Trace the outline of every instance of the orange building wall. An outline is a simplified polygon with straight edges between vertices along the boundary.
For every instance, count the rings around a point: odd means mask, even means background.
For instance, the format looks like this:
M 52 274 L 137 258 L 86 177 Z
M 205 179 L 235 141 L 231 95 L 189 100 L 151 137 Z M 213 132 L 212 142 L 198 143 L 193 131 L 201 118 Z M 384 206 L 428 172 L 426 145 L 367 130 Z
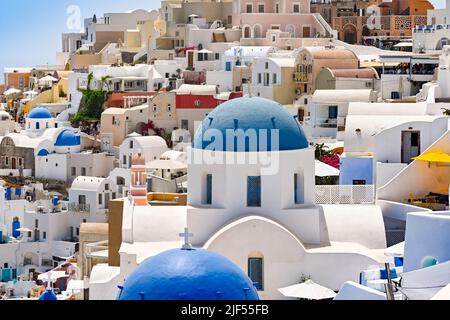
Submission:
M 428 10 L 434 9 L 434 7 L 429 1 L 425 0 L 410 0 L 410 15 L 426 15 Z
M 17 89 L 24 89 L 29 87 L 30 78 L 31 74 L 29 73 L 7 73 L 9 74 L 5 74 L 5 84 L 9 87 L 7 88 L 13 87 Z M 22 79 L 23 77 L 23 86 L 19 86 L 21 77 Z

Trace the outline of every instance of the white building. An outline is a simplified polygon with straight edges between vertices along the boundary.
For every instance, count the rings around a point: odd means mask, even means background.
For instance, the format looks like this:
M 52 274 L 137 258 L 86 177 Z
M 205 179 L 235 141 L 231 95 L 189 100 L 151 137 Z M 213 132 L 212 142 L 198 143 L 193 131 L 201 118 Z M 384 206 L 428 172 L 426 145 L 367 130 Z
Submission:
M 195 139 L 188 168 L 188 178 L 189 190 L 187 207 L 133 206 L 133 197 L 124 200 L 122 232 L 122 244 L 120 250 L 120 267 L 98 265 L 93 268 L 90 280 L 90 299 L 115 299 L 118 291 L 116 285 L 122 284 L 127 276 L 144 260 L 166 250 L 180 247 L 178 233 L 187 226 L 194 235 L 191 239 L 192 245 L 220 253 L 228 258 L 245 271 L 256 284 L 262 299 L 279 299 L 284 298 L 276 289 L 297 283 L 302 275 L 311 277 L 322 284 L 336 290 L 347 280 L 358 281 L 360 268 L 379 264 L 384 258 L 379 259 L 377 252 L 386 246 L 383 218 L 380 208 L 375 205 L 317 205 L 315 199 L 314 149 L 310 147 L 303 131 L 293 117 L 279 105 L 266 99 L 254 97 L 231 100 L 223 104 L 208 115 Z M 228 130 L 235 134 L 237 128 L 245 130 L 266 130 L 279 129 L 279 141 L 270 139 L 270 151 L 263 151 L 264 143 L 262 139 L 259 144 L 225 145 L 223 138 Z M 230 159 L 235 159 L 239 155 L 243 156 L 244 163 L 229 163 Z M 208 150 L 210 142 L 215 145 L 215 151 Z M 261 161 L 248 162 L 251 157 Z M 219 161 L 213 164 L 212 159 Z
M 132 156 L 138 152 L 142 153 L 146 160 L 147 161 L 151 161 L 159 159 L 168 149 L 166 141 L 162 138 L 158 136 L 142 136 L 138 134 L 129 134 L 120 146 L 119 163 L 119 167 L 128 169 L 131 168 L 131 160 Z

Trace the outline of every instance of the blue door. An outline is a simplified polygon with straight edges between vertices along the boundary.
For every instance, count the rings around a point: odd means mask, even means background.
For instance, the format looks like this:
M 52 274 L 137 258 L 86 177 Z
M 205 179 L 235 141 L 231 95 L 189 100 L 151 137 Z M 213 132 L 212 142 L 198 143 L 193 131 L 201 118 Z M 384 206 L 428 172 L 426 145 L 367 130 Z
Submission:
M 226 62 L 225 70 L 227 71 L 231 71 L 231 62 Z

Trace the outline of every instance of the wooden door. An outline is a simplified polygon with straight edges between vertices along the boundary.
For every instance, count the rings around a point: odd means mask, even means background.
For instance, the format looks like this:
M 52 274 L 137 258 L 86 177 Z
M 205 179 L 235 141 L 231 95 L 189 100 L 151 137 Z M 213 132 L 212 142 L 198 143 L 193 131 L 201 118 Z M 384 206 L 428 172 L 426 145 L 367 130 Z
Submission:
M 303 38 L 309 38 L 310 36 L 310 27 L 308 26 L 303 26 L 303 34 L 302 32 Z

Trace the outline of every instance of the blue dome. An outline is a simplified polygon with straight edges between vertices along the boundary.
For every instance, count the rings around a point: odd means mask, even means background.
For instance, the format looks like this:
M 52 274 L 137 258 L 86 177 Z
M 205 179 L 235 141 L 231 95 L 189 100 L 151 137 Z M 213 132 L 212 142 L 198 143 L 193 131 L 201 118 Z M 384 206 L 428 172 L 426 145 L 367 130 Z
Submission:
M 222 151 L 279 151 L 303 149 L 308 148 L 309 144 L 305 134 L 302 128 L 296 119 L 278 103 L 264 98 L 256 97 L 246 97 L 231 100 L 222 104 L 210 113 L 204 120 L 201 126 L 197 131 L 194 140 L 193 147 L 197 149 L 204 149 Z M 238 143 L 236 138 L 230 141 L 231 146 L 227 146 L 227 132 L 232 138 L 237 129 L 242 129 L 244 132 L 250 129 L 256 129 L 257 141 L 250 143 L 246 137 L 245 143 Z M 272 146 L 272 129 L 278 129 L 279 138 L 278 145 Z M 267 132 L 267 135 L 260 141 L 259 135 Z M 214 141 L 217 135 L 221 136 L 222 141 Z
M 72 131 L 67 129 L 62 131 L 57 138 L 56 143 L 55 141 L 55 146 L 63 146 L 61 147 L 70 146 L 78 146 L 81 144 L 81 140 L 80 135 L 75 133 Z
M 47 108 L 40 106 L 35 108 L 26 116 L 31 119 L 48 119 L 52 118 L 52 116 L 50 112 L 49 112 Z
M 38 152 L 38 156 L 47 156 L 49 154 L 48 150 L 44 149 L 42 149 Z
M 55 294 L 52 289 L 48 288 L 39 298 L 39 300 L 57 300 L 57 298 Z
M 216 253 L 206 250 L 188 250 L 177 249 L 164 252 L 145 261 L 126 279 L 125 283 L 118 296 L 118 300 L 259 300 L 257 292 L 251 281 L 242 270 L 228 259 Z

